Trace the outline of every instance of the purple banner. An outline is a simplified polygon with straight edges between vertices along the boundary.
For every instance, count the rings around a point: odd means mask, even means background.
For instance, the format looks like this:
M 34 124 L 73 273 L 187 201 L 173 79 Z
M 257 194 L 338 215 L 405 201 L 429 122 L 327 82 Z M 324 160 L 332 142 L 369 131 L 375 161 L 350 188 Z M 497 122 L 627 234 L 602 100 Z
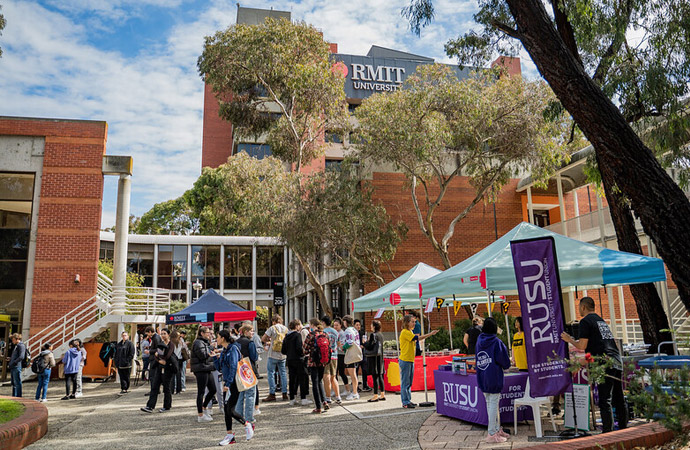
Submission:
M 567 344 L 559 338 L 563 330 L 563 322 L 560 281 L 558 275 L 558 271 L 554 240 L 550 237 L 511 242 L 511 249 L 522 313 L 530 386 L 531 397 L 551 396 L 563 393 L 572 383 L 571 377 L 566 368 Z
M 478 386 L 476 374 L 461 375 L 448 371 L 436 370 L 434 373 L 437 413 L 481 425 L 488 425 L 488 417 L 485 398 Z M 514 399 L 523 397 L 527 377 L 527 373 L 517 373 L 515 374 L 506 374 L 504 378 L 504 385 L 499 402 L 499 409 L 502 423 L 513 423 L 513 405 Z M 533 419 L 531 408 L 522 408 L 518 410 L 518 421 Z

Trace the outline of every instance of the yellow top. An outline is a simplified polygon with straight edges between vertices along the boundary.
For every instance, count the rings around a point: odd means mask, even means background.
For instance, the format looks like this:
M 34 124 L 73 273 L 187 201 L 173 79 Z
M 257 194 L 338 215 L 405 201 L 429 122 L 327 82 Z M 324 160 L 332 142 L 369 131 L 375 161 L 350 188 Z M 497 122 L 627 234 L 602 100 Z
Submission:
M 415 358 L 415 352 L 416 348 L 414 339 L 417 338 L 412 331 L 408 329 L 403 329 L 400 335 L 400 354 L 399 359 L 403 361 L 410 362 L 414 362 Z
M 524 333 L 521 331 L 514 334 L 512 344 L 513 351 L 513 355 L 515 362 L 517 368 L 521 370 L 527 370 L 527 363 L 525 342 L 524 337 Z

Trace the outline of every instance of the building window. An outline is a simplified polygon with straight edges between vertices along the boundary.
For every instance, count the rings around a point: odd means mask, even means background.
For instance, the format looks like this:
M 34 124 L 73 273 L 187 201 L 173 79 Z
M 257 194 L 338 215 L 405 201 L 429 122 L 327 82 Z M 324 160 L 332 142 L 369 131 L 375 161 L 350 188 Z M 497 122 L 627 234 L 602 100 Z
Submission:
M 225 249 L 224 280 L 224 289 L 241 289 L 252 290 L 252 247 L 233 247 L 227 246 Z
M 257 247 L 257 289 L 273 289 L 274 282 L 283 282 L 283 249 L 279 247 Z
M 187 286 L 187 245 L 160 245 L 158 257 L 158 287 L 161 288 L 176 290 L 186 290 Z
M 326 132 L 325 135 L 325 142 L 330 143 L 335 143 L 342 144 L 343 142 L 343 138 L 341 134 L 337 132 Z
M 534 221 L 537 226 L 544 228 L 550 225 L 550 219 L 549 210 L 533 210 Z
M 104 260 L 112 261 L 114 257 L 114 243 L 107 241 L 101 241 L 100 245 L 99 256 L 99 260 Z
M 327 170 L 340 171 L 342 167 L 342 162 L 344 161 L 337 159 L 326 159 L 325 162 L 325 170 Z
M 271 156 L 270 146 L 266 144 L 246 143 L 239 143 L 237 147 L 237 153 L 242 152 L 246 152 L 250 156 L 259 159 L 263 159 L 266 157 Z
M 139 275 L 143 278 L 143 286 L 148 287 L 153 287 L 154 246 L 145 244 L 128 244 L 127 267 L 127 271 L 131 273 L 135 273 Z M 102 247 L 100 251 L 104 251 Z
M 220 246 L 192 246 L 192 282 L 199 281 L 202 285 L 202 289 L 220 289 Z

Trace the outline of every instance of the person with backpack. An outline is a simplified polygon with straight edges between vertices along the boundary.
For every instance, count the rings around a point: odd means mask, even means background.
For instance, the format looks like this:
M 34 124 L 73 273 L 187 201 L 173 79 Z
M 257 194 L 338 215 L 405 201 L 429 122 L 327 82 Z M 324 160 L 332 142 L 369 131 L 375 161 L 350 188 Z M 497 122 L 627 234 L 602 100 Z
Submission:
M 367 373 L 372 376 L 373 383 L 374 395 L 368 402 L 386 401 L 383 378 L 384 369 L 383 348 L 384 339 L 381 330 L 381 322 L 375 319 L 371 324 L 371 334 L 369 338 L 364 344 L 364 355 L 367 361 Z
M 191 370 L 195 375 L 197 383 L 197 395 L 196 402 L 198 417 L 198 422 L 208 422 L 213 420 L 208 411 L 208 407 L 216 393 L 216 387 L 210 373 L 215 369 L 213 359 L 217 354 L 211 349 L 209 339 L 212 334 L 211 328 L 202 325 L 198 330 L 197 338 L 193 343 L 190 362 Z M 208 393 L 204 396 L 206 389 L 208 389 Z
M 116 344 L 116 348 L 113 360 L 114 365 L 117 369 L 120 380 L 121 390 L 119 395 L 123 395 L 127 393 L 130 385 L 130 379 L 132 366 L 132 362 L 135 356 L 135 346 L 129 338 L 128 332 L 123 331 L 121 334 L 121 340 Z
M 303 342 L 301 334 L 302 325 L 300 319 L 293 319 L 289 324 L 289 331 L 284 340 L 281 352 L 286 356 L 286 360 L 289 373 L 289 405 L 292 406 L 296 403 L 296 397 L 298 385 L 300 389 L 301 404 L 305 406 L 310 403 L 306 398 L 308 393 L 309 385 L 309 381 L 305 366 Z
M 504 383 L 504 376 L 503 371 L 510 368 L 510 359 L 507 348 L 497 335 L 497 324 L 494 318 L 490 317 L 484 321 L 481 333 L 477 339 L 476 346 L 476 366 L 478 386 L 484 395 L 486 401 L 488 418 L 488 434 L 485 441 L 491 443 L 505 443 L 509 435 L 501 429 L 499 419 L 499 402 Z
M 276 384 L 275 377 L 276 369 L 279 372 L 282 395 L 283 400 L 288 400 L 288 393 L 286 363 L 286 356 L 281 353 L 283 341 L 289 330 L 282 323 L 282 316 L 275 314 L 272 319 L 272 326 L 267 330 L 262 338 L 262 343 L 270 343 L 270 347 L 267 364 L 267 373 L 269 385 L 269 395 L 262 402 L 271 402 L 276 401 Z
M 69 342 L 69 348 L 62 360 L 64 367 L 65 383 L 66 395 L 60 400 L 76 399 L 77 381 L 77 376 L 82 357 L 82 354 L 75 340 Z M 70 383 L 72 386 L 72 390 L 70 395 Z
M 35 401 L 43 402 L 47 402 L 47 391 L 51 373 L 51 369 L 56 366 L 56 362 L 52 350 L 53 347 L 51 343 L 44 344 L 40 353 L 33 361 L 31 367 L 33 373 L 37 374 L 38 380 L 38 384 L 35 397 Z
M 334 396 L 337 404 L 341 404 L 342 400 L 340 396 L 339 387 L 337 379 L 338 369 L 338 355 L 337 350 L 338 332 L 335 328 L 331 327 L 332 322 L 329 316 L 323 315 L 322 320 L 325 326 L 324 331 L 329 338 L 331 351 L 331 361 L 325 366 L 324 373 L 324 385 L 326 393 L 326 402 L 331 405 L 332 401 L 331 396 Z
M 27 349 L 22 340 L 22 335 L 18 333 L 14 333 L 11 337 L 11 341 L 14 346 L 8 366 L 11 375 L 12 387 L 12 397 L 22 397 L 22 381 L 21 376 L 23 368 L 28 367 L 27 361 L 29 358 Z
M 312 390 L 315 408 L 311 413 L 319 414 L 330 409 L 329 404 L 325 401 L 326 397 L 323 385 L 324 366 L 330 362 L 331 358 L 330 342 L 327 335 L 323 331 L 323 325 L 320 320 L 313 317 L 310 321 L 310 332 L 304 343 L 304 352 L 307 358 L 307 366 L 309 369 L 312 385 Z
M 159 368 L 151 378 L 151 387 L 148 401 L 145 407 L 140 408 L 141 412 L 152 413 L 156 405 L 161 384 L 163 388 L 164 399 L 163 408 L 159 409 L 161 413 L 169 411 L 172 405 L 171 380 L 179 368 L 173 354 L 175 346 L 171 343 L 169 329 L 162 329 L 160 332 L 161 342 L 156 349 L 154 358 Z
M 235 341 L 239 348 L 242 358 L 248 358 L 255 376 L 258 371 L 258 354 L 253 340 L 254 330 L 253 325 L 249 324 L 242 324 L 238 331 L 239 338 Z M 255 402 L 256 390 L 256 385 L 239 393 L 239 396 L 236 408 L 236 412 L 244 417 L 246 421 L 253 423 L 254 419 L 253 415 Z
M 218 345 L 223 348 L 218 358 L 214 361 L 214 365 L 217 370 L 222 373 L 223 383 L 222 391 L 224 392 L 226 435 L 219 443 L 220 447 L 236 443 L 235 437 L 232 427 L 232 423 L 233 419 L 244 425 L 247 441 L 251 440 L 254 434 L 254 426 L 235 410 L 240 394 L 235 380 L 238 363 L 241 358 L 240 344 L 234 340 L 229 331 L 224 329 L 218 332 Z

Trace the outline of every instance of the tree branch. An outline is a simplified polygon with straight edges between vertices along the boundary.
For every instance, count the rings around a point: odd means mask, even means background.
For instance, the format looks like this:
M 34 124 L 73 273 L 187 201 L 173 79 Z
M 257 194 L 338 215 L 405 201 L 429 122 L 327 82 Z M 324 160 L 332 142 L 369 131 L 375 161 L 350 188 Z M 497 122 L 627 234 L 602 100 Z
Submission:
M 556 0 L 551 0 L 552 7 L 557 30 L 562 40 L 580 65 L 583 66 L 579 53 L 572 26 L 569 21 L 566 13 L 561 9 L 562 1 Z
M 521 35 L 518 30 L 511 27 L 503 23 L 496 20 L 492 20 L 491 23 L 492 26 L 505 34 L 511 37 L 516 39 L 520 39 Z

